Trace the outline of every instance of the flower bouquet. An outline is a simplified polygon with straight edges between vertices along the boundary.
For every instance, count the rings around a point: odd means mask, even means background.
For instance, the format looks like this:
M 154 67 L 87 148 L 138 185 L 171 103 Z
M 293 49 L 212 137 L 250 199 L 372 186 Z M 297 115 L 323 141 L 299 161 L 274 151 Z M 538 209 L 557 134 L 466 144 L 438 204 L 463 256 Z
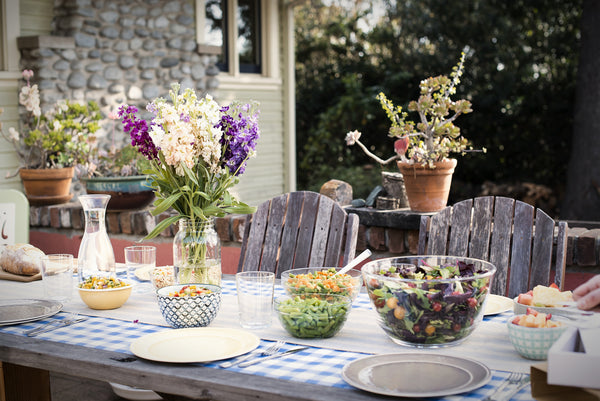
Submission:
M 150 160 L 150 168 L 144 172 L 150 176 L 150 185 L 154 190 L 156 197 L 152 214 L 157 215 L 171 208 L 177 213 L 159 222 L 145 239 L 152 239 L 172 224 L 180 221 L 180 231 L 174 239 L 174 263 L 179 284 L 188 282 L 220 284 L 220 249 L 214 246 L 218 241 L 212 222 L 214 217 L 220 217 L 229 213 L 248 214 L 256 210 L 235 198 L 228 190 L 238 182 L 240 176 L 245 170 L 248 159 L 253 156 L 259 135 L 257 103 L 243 104 L 236 102 L 222 108 L 209 94 L 199 99 L 193 89 L 187 89 L 180 93 L 180 84 L 173 84 L 170 94 L 171 102 L 159 97 L 147 105 L 147 110 L 155 115 L 149 124 L 136 116 L 137 108 L 124 104 L 119 110 L 125 132 L 129 133 L 133 145 Z

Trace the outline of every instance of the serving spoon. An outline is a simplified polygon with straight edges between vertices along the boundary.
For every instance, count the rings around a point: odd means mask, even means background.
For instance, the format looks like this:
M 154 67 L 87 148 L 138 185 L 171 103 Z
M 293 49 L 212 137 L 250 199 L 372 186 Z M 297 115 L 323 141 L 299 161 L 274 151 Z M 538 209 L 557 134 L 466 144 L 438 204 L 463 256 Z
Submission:
M 339 275 L 344 274 L 350 270 L 355 267 L 371 255 L 373 253 L 368 249 L 364 251 L 351 261 L 344 267 L 335 274 L 335 275 Z

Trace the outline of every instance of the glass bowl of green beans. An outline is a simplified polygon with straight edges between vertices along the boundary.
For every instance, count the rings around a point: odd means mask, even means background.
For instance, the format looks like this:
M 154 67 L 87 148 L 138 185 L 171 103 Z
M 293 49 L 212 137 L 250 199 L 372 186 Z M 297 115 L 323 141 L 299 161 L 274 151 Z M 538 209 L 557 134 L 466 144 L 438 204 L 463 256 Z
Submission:
M 298 338 L 327 338 L 332 337 L 340 331 L 344 324 L 350 312 L 352 303 L 352 299 L 348 296 L 333 294 L 323 294 L 313 293 L 311 294 L 303 294 L 291 296 L 287 295 L 277 297 L 274 301 L 274 308 L 281 324 L 286 331 L 291 335 Z

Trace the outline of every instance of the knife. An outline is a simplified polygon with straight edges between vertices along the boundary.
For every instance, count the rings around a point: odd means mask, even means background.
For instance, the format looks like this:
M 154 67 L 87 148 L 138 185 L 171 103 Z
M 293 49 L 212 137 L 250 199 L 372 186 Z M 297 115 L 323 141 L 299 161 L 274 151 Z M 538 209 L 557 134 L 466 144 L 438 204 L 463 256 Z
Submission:
M 310 347 L 298 347 L 300 348 L 295 348 L 268 356 L 261 358 L 256 359 L 238 364 L 239 367 L 245 367 L 271 359 L 272 359 L 295 353 L 306 349 Z

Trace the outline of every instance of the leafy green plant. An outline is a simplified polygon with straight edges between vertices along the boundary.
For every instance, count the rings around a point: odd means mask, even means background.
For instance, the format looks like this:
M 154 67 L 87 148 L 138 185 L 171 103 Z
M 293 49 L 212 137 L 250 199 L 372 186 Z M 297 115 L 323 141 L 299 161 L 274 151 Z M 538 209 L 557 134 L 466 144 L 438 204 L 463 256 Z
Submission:
M 24 106 L 27 112 L 27 119 L 23 120 L 19 131 L 13 127 L 8 128 L 8 134 L 2 131 L 3 137 L 13 145 L 20 161 L 20 168 L 36 169 L 47 168 L 57 168 L 74 166 L 86 161 L 90 151 L 90 140 L 94 140 L 94 134 L 99 128 L 98 121 L 102 118 L 97 103 L 93 102 L 81 103 L 65 100 L 57 102 L 56 106 L 44 114 L 40 107 L 40 97 L 37 84 L 32 85 L 30 81 L 33 76 L 32 70 L 24 70 L 22 74 L 27 84 L 21 88 L 19 96 L 19 103 Z

